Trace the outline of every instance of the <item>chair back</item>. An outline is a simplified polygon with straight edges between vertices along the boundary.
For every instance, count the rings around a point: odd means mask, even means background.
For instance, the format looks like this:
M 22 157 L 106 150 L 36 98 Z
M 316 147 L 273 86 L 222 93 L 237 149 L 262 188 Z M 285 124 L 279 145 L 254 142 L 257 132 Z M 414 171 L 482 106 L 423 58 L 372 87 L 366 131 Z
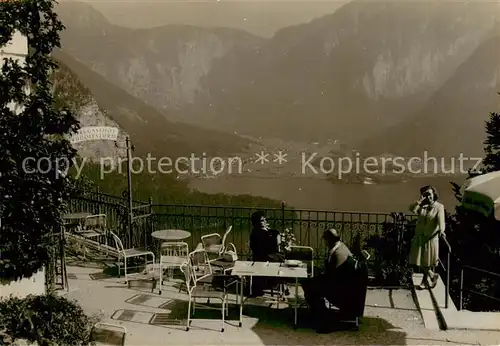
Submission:
M 193 272 L 195 280 L 197 281 L 208 276 L 212 275 L 213 271 L 209 260 L 208 253 L 203 249 L 193 250 L 188 256 L 189 258 L 189 263 L 192 267 Z
M 196 276 L 194 272 L 193 266 L 191 265 L 189 261 L 185 261 L 187 262 L 182 263 L 180 267 L 181 272 L 184 274 L 184 277 L 187 290 L 188 293 L 191 294 L 193 288 L 196 287 Z
M 98 323 L 93 326 L 91 333 L 91 343 L 98 345 L 112 345 L 121 346 L 125 345 L 125 340 L 127 332 L 126 328 L 122 326 L 113 324 L 103 323 Z
M 115 247 L 118 253 L 122 254 L 124 256 L 125 254 L 125 250 L 123 244 L 121 240 L 114 232 L 110 231 L 109 233 L 112 235 L 115 245 Z
M 98 215 L 93 215 L 87 216 L 84 220 L 83 225 L 85 229 L 98 229 L 103 231 L 105 230 L 107 225 L 106 214 L 96 214 Z
M 204 235 L 201 237 L 201 241 L 204 249 L 208 250 L 211 247 L 215 246 L 219 246 L 223 244 L 222 241 L 220 234 L 216 233 L 212 233 L 210 234 Z
M 308 273 L 310 277 L 314 276 L 314 250 L 312 247 L 304 246 L 291 246 L 289 251 L 286 256 L 286 259 L 293 260 L 299 260 L 307 263 Z
M 222 244 L 224 248 L 226 245 L 227 238 L 232 229 L 233 226 L 231 224 L 226 230 L 226 231 L 223 236 L 222 240 Z
M 183 242 L 167 242 L 162 244 L 161 249 L 161 257 L 163 262 L 163 257 L 178 257 L 183 258 L 187 261 L 189 258 L 189 248 L 187 243 Z

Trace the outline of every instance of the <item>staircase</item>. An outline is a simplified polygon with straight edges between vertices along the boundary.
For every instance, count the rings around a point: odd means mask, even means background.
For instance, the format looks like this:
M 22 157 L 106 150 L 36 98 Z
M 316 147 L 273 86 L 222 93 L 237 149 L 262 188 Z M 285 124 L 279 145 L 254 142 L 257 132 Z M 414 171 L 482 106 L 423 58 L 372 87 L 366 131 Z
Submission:
M 438 330 L 462 329 L 473 330 L 479 330 L 500 331 L 500 313 L 496 312 L 474 312 L 466 310 L 458 310 L 450 297 L 448 297 L 448 307 L 446 307 L 445 300 L 446 286 L 440 277 L 435 288 L 423 290 L 413 290 L 415 301 L 424 321 L 424 323 L 427 329 Z M 422 274 L 413 274 L 413 283 L 415 288 L 422 280 Z

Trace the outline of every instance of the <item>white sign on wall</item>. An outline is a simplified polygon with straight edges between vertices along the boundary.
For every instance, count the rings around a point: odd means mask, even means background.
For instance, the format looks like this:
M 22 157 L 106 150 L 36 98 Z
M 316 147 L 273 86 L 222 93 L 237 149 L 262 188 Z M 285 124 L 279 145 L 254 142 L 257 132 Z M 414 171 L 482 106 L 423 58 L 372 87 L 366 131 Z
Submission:
M 71 136 L 70 141 L 72 144 L 86 141 L 97 140 L 109 140 L 116 141 L 118 137 L 118 128 L 113 127 L 95 126 L 90 126 L 88 127 L 84 127 L 80 129 L 77 133 Z

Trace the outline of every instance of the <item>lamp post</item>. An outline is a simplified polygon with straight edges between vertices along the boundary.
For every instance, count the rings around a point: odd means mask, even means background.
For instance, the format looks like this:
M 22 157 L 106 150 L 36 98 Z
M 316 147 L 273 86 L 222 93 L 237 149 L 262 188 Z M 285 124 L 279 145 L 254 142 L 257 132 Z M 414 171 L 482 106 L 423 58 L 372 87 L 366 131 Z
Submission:
M 130 138 L 127 136 L 125 140 L 127 156 L 127 186 L 128 192 L 127 190 L 128 206 L 128 229 L 129 239 L 131 239 L 132 234 L 133 212 L 133 206 L 132 183 L 132 152 L 135 148 L 131 143 Z M 119 148 L 118 144 L 115 140 L 115 147 Z

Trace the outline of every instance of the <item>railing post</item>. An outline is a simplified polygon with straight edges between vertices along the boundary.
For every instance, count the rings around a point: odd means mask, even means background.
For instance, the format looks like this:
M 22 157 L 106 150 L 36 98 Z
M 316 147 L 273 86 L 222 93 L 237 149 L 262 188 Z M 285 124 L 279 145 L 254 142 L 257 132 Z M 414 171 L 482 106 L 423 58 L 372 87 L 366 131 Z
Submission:
M 460 295 L 459 310 L 462 310 L 463 308 L 463 294 L 464 276 L 464 268 L 461 268 L 460 281 Z
M 151 226 L 150 227 L 150 235 L 153 231 L 154 233 L 154 228 L 153 219 L 154 221 L 153 213 L 153 209 L 152 205 L 153 201 L 152 196 L 150 196 L 148 201 L 149 203 L 149 213 L 150 215 L 148 217 L 150 221 Z M 149 237 L 145 229 L 145 243 L 147 249 L 147 239 L 149 239 Z M 147 227 L 146 228 L 147 230 Z
M 284 232 L 285 228 L 285 204 L 282 200 L 281 205 L 281 211 L 282 221 L 281 219 L 282 223 L 282 232 Z
M 446 280 L 445 299 L 445 306 L 446 310 L 448 308 L 449 300 L 450 282 L 450 263 L 451 255 L 449 250 L 448 248 L 447 259 Z
M 129 239 L 132 244 L 132 237 L 133 215 L 133 206 L 132 183 L 132 148 L 131 143 L 129 137 L 126 137 L 127 164 L 127 168 L 128 202 L 128 227 Z
M 98 185 L 96 187 L 97 196 L 98 200 L 99 204 L 98 202 L 97 214 L 101 214 L 101 205 L 102 197 L 101 199 L 100 189 Z

